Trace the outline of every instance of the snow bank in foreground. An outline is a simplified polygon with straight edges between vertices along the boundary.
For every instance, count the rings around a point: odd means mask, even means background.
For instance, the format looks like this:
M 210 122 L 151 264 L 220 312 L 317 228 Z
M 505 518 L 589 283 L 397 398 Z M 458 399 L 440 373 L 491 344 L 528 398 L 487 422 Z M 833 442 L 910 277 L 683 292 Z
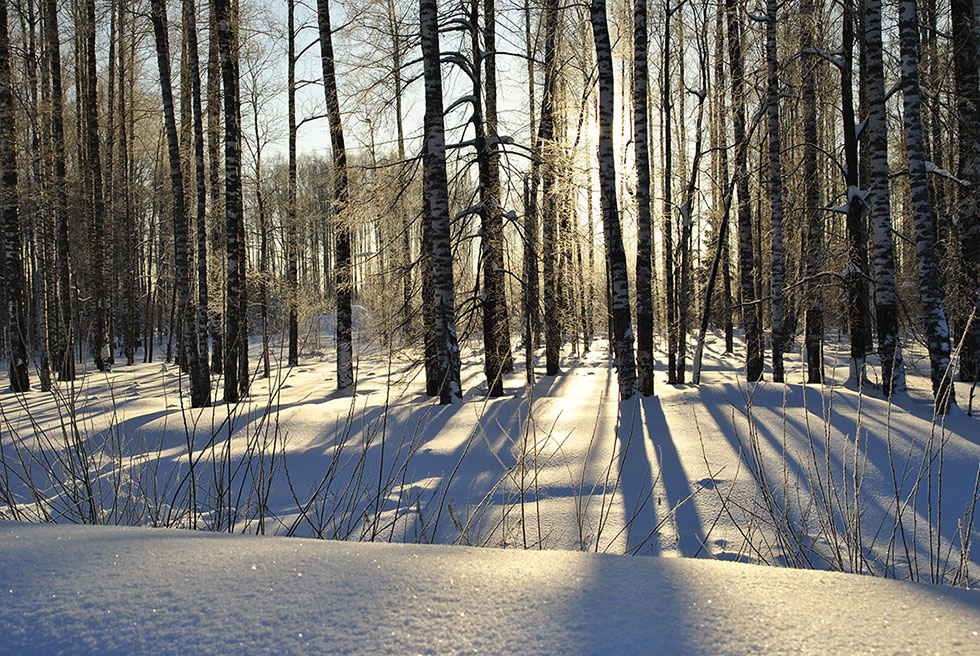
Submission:
M 980 593 L 843 574 L 770 568 L 726 562 L 672 558 L 634 558 L 554 551 L 538 552 L 435 546 L 392 545 L 219 535 L 165 530 L 0 523 L 0 653 L 336 653 L 391 654 L 495 653 L 499 654 L 748 653 L 980 652 Z

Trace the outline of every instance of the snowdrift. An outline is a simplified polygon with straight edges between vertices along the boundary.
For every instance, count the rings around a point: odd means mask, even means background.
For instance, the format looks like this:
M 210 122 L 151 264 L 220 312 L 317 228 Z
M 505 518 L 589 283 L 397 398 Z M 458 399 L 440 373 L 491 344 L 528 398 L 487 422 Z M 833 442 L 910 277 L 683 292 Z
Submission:
M 980 653 L 980 592 L 845 574 L 787 569 L 701 559 L 630 557 L 560 551 L 525 551 L 427 545 L 376 544 L 220 535 L 178 530 L 0 523 L 0 652 L 23 654 L 225 654 L 229 653 L 412 654 L 474 653 L 491 654 L 570 654 L 927 653 Z

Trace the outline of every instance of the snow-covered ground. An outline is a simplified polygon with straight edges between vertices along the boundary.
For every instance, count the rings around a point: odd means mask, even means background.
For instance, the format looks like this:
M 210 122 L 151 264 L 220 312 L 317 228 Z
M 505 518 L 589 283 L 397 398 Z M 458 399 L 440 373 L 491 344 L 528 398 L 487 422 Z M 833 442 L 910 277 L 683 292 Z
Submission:
M 159 529 L 0 524 L 0 652 L 15 654 L 329 654 L 737 654 L 980 653 L 980 592 L 851 575 L 680 558 L 635 558 L 556 551 L 497 550 L 431 545 L 392 545 L 209 534 Z
M 778 572 L 766 581 L 811 581 L 833 570 L 956 585 L 975 584 L 980 565 L 975 509 L 980 458 L 980 419 L 966 415 L 970 387 L 957 383 L 958 408 L 935 421 L 923 352 L 907 350 L 909 391 L 889 403 L 877 390 L 849 388 L 845 345 L 827 346 L 828 385 L 803 385 L 799 354 L 787 358 L 787 384 L 745 385 L 740 354 L 724 354 L 716 335 L 707 347 L 702 385 L 668 386 L 658 371 L 657 396 L 620 403 L 606 343 L 596 342 L 588 354 L 565 354 L 562 375 L 525 387 L 521 356 L 501 399 L 486 400 L 480 353 L 463 352 L 464 402 L 442 407 L 424 396 L 423 375 L 412 354 L 373 345 L 359 354 L 357 395 L 337 394 L 329 328 L 319 326 L 297 368 L 278 367 L 285 358 L 280 345 L 273 351 L 271 380 L 256 378 L 244 403 L 191 411 L 178 392 L 187 385 L 175 366 L 159 363 L 117 366 L 108 375 L 87 371 L 71 390 L 21 395 L 0 391 L 0 519 L 125 524 L 351 540 L 567 550 L 671 556 L 817 569 L 821 574 Z M 550 577 L 570 595 L 590 581 L 613 560 L 552 554 L 538 564 L 521 555 L 427 550 L 434 558 L 489 568 L 506 566 L 594 572 L 571 585 L 561 573 Z M 662 580 L 741 571 L 722 563 L 665 563 L 643 560 L 608 567 L 650 572 L 635 592 L 638 599 L 666 585 Z M 683 631 L 694 631 L 669 606 L 680 599 L 708 603 L 686 583 L 656 606 Z M 595 624 L 566 613 L 563 637 L 591 634 L 619 617 Z M 259 540 L 255 549 L 307 551 L 306 543 Z M 531 652 L 557 638 L 540 627 L 526 638 Z M 323 546 L 325 558 L 365 550 L 354 544 Z M 180 534 L 189 549 L 219 549 L 210 542 Z M 542 614 L 539 586 L 521 602 Z M 584 613 L 605 617 L 607 603 L 588 601 Z M 602 645 L 585 636 L 576 651 L 596 651 Z M 813 626 L 796 623 L 798 640 L 812 634 Z M 882 590 L 923 590 L 881 582 Z M 803 603 L 794 594 L 783 599 L 790 606 Z M 699 640 L 689 648 L 715 651 Z M 392 558 L 417 553 L 393 549 Z M 141 597 L 138 578 L 128 585 Z

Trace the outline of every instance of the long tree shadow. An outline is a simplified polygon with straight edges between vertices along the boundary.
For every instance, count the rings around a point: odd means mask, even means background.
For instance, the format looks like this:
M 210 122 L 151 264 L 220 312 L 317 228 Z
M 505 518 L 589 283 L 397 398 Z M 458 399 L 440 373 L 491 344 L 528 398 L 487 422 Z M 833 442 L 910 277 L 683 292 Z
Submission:
M 659 477 L 665 491 L 667 508 L 672 512 L 676 527 L 679 551 L 683 557 L 695 557 L 703 548 L 705 538 L 701 519 L 692 500 L 696 490 L 692 488 L 686 472 L 680 460 L 679 454 L 662 408 L 661 400 L 657 397 L 640 398 L 642 410 L 643 423 L 649 440 L 659 461 Z

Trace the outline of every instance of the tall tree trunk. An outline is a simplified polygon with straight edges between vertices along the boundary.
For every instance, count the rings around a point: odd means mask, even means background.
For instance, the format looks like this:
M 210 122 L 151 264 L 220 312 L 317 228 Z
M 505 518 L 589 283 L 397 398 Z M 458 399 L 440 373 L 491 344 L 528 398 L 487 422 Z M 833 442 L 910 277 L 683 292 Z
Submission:
M 558 58 L 557 49 L 559 7 L 557 0 L 547 0 L 544 7 L 545 27 L 544 61 L 545 75 L 537 143 L 542 175 L 542 258 L 544 321 L 545 327 L 546 375 L 553 376 L 560 372 L 561 337 L 559 319 L 559 296 L 557 263 L 558 257 L 556 169 L 557 150 L 554 137 Z
M 505 285 L 503 214 L 503 197 L 500 178 L 500 136 L 498 130 L 496 51 L 496 13 L 494 0 L 484 0 L 484 39 L 485 51 L 483 56 L 485 73 L 484 88 L 488 159 L 488 197 L 490 204 L 488 211 L 490 234 L 487 238 L 490 251 L 484 260 L 485 271 L 493 280 L 492 288 L 496 297 L 493 322 L 502 373 L 512 372 L 514 368 L 510 339 L 510 314 L 508 306 Z M 491 286 L 486 291 L 490 292 Z
M 752 221 L 748 179 L 745 119 L 745 106 L 740 17 L 737 0 L 726 0 L 729 60 L 736 149 L 735 156 L 735 173 L 738 196 L 738 218 L 739 268 L 743 324 L 746 344 L 746 375 L 749 382 L 760 381 L 763 375 L 764 359 L 761 325 L 761 307 L 757 301 L 754 282 L 755 272 L 752 231 Z
M 204 154 L 205 148 L 202 109 L 202 98 L 199 55 L 197 35 L 197 11 L 193 0 L 183 0 L 183 19 L 186 36 L 188 60 L 188 72 L 190 76 L 196 189 L 196 251 L 198 304 L 197 309 L 196 332 L 199 354 L 204 374 L 209 377 L 208 356 L 209 350 L 208 335 L 207 230 L 207 185 Z
M 333 155 L 336 211 L 336 235 L 335 239 L 336 259 L 335 269 L 337 305 L 336 337 L 337 343 L 337 387 L 341 390 L 351 389 L 354 385 L 352 332 L 352 272 L 350 230 L 346 211 L 349 193 L 346 151 L 336 82 L 328 0 L 317 0 L 318 20 L 324 88 Z
M 881 0 L 865 0 L 865 47 L 867 70 L 862 73 L 862 86 L 868 90 L 868 113 L 863 133 L 866 137 L 870 154 L 866 200 L 871 225 L 875 315 L 878 338 L 878 352 L 881 363 L 883 392 L 888 397 L 904 388 L 904 366 L 899 336 L 898 301 L 895 280 L 895 256 L 891 220 L 888 157 L 887 120 L 882 53 L 881 14 Z
M 901 0 L 899 7 L 899 18 L 905 139 L 909 163 L 909 181 L 912 199 L 919 275 L 919 291 L 931 369 L 931 377 L 936 412 L 943 413 L 955 402 L 951 373 L 949 328 L 943 308 L 935 246 L 935 216 L 930 197 L 923 146 L 918 61 L 918 30 L 915 1 Z
M 804 338 L 807 369 L 807 383 L 823 383 L 823 296 L 820 276 L 824 255 L 820 195 L 817 160 L 818 144 L 816 97 L 816 69 L 818 57 L 815 53 L 814 35 L 817 22 L 813 0 L 801 0 L 801 11 L 800 50 L 802 54 L 803 78 L 801 92 L 802 102 L 804 142 L 803 149 L 803 176 L 804 194 L 803 223 L 806 234 L 804 258 L 806 262 L 804 278 L 805 312 Z
M 211 253 L 217 256 L 223 247 L 224 237 L 223 225 L 225 213 L 222 201 L 220 149 L 222 112 L 221 87 L 221 68 L 214 3 L 210 2 L 208 6 L 209 32 L 207 74 L 207 139 L 208 161 L 208 184 L 210 191 L 210 214 L 213 224 L 211 234 Z M 211 369 L 217 374 L 222 374 L 224 361 L 223 320 L 219 302 L 218 309 L 209 313 L 209 331 L 211 335 L 212 346 Z M 221 278 L 222 267 L 218 266 L 214 272 L 218 289 L 223 291 L 225 287 Z
M 664 162 L 662 190 L 663 198 L 662 240 L 664 253 L 668 365 L 667 374 L 668 384 L 677 384 L 677 323 L 676 319 L 677 311 L 676 302 L 673 223 L 672 218 L 673 207 L 672 192 L 673 154 L 671 130 L 672 111 L 670 66 L 671 68 L 671 19 L 673 13 L 680 5 L 671 8 L 669 0 L 665 0 L 664 36 L 662 55 L 661 101 Z
M 951 0 L 957 117 L 957 177 L 970 185 L 959 189 L 957 213 L 961 252 L 965 274 L 964 286 L 974 314 L 970 327 L 965 333 L 960 358 L 960 380 L 974 382 L 980 380 L 980 86 L 977 63 L 980 52 L 978 45 L 977 21 L 974 9 L 976 3 L 969 0 Z
M 446 404 L 461 397 L 460 376 L 460 358 L 455 325 L 455 307 L 449 206 L 445 156 L 445 140 L 437 6 L 436 0 L 420 0 L 420 25 L 425 87 L 424 148 L 425 187 L 424 193 L 428 201 L 431 220 L 430 236 L 435 328 L 437 362 L 440 384 L 440 402 Z
M 85 165 L 90 186 L 89 190 L 92 215 L 92 246 L 94 250 L 91 276 L 92 312 L 88 337 L 90 350 L 97 369 L 104 372 L 109 366 L 109 354 L 107 350 L 107 317 L 106 268 L 105 205 L 103 191 L 103 175 L 100 151 L 98 102 L 97 90 L 95 0 L 85 0 L 84 36 L 85 60 L 85 118 L 86 154 Z
M 769 167 L 769 186 L 768 193 L 771 203 L 772 255 L 771 263 L 772 309 L 772 365 L 774 382 L 784 383 L 784 371 L 781 345 L 783 341 L 783 295 L 784 273 L 783 238 L 783 193 L 779 123 L 779 69 L 777 43 L 777 19 L 779 4 L 777 0 L 767 0 L 766 33 L 766 54 L 768 75 L 767 98 Z
M 214 0 L 215 24 L 222 77 L 224 115 L 225 177 L 225 228 L 227 265 L 224 355 L 224 400 L 228 403 L 237 403 L 248 380 L 241 380 L 241 361 L 246 358 L 248 349 L 246 316 L 242 312 L 246 292 L 241 260 L 244 253 L 244 221 L 242 205 L 241 164 L 241 141 L 238 63 L 234 32 L 236 23 L 235 12 L 228 0 Z
M 180 346 L 190 374 L 192 407 L 205 407 L 210 405 L 210 380 L 200 358 L 196 337 L 194 317 L 190 300 L 190 263 L 188 249 L 188 227 L 181 162 L 171 82 L 171 76 L 165 0 L 152 0 L 151 15 L 155 39 L 167 138 L 173 199 L 174 248 L 175 266 L 175 287 L 177 296 L 176 318 L 181 330 Z
M 0 181 L 2 197 L 2 214 L 5 239 L 6 316 L 7 322 L 4 338 L 10 353 L 8 371 L 11 391 L 19 393 L 29 391 L 29 364 L 27 346 L 27 332 L 24 271 L 21 256 L 21 234 L 19 212 L 17 153 L 8 26 L 7 0 L 0 0 Z
M 288 133 L 288 170 L 286 223 L 288 330 L 288 366 L 298 366 L 298 323 L 297 310 L 298 298 L 297 253 L 298 249 L 296 217 L 297 175 L 297 143 L 295 69 L 296 60 L 295 49 L 295 0 L 287 0 L 287 51 Z
M 479 0 L 471 0 L 470 15 L 470 27 L 472 50 L 473 111 L 474 139 L 478 169 L 478 186 L 483 276 L 482 312 L 483 316 L 484 366 L 489 397 L 500 397 L 503 393 L 503 382 L 502 377 L 506 356 L 504 341 L 509 341 L 506 325 L 500 325 L 501 314 L 500 305 L 504 301 L 503 276 L 503 248 L 502 219 L 499 203 L 499 174 L 491 147 L 486 132 L 488 126 L 483 111 L 483 80 L 480 63 L 484 51 L 480 46 L 479 13 L 480 7 Z M 488 24 L 495 20 L 492 15 L 485 15 L 484 20 Z M 493 2 L 488 0 L 492 11 Z M 491 94 L 489 86 L 487 96 Z M 495 100 L 495 88 L 492 93 Z
M 613 346 L 617 370 L 620 398 L 625 400 L 634 396 L 637 386 L 627 267 L 620 226 L 616 193 L 615 158 L 613 139 L 614 87 L 614 72 L 607 24 L 605 0 L 592 0 L 590 11 L 595 47 L 599 89 L 599 160 L 600 194 L 607 258 L 609 263 L 611 294 L 611 309 L 613 317 Z
M 871 347 L 870 306 L 868 286 L 869 270 L 867 258 L 868 237 L 863 193 L 860 189 L 858 151 L 858 140 L 853 102 L 853 52 L 854 10 L 852 0 L 844 0 L 843 50 L 841 74 L 843 127 L 847 192 L 847 205 L 848 267 L 846 275 L 848 294 L 848 320 L 850 331 L 851 382 L 859 389 L 866 376 L 866 356 Z
M 647 4 L 646 0 L 634 0 L 634 86 L 633 91 L 635 160 L 637 172 L 637 253 L 636 274 L 637 318 L 637 364 L 639 393 L 646 396 L 654 394 L 653 310 L 652 291 L 652 254 L 653 244 L 651 223 L 650 176 L 647 93 L 648 95 L 648 63 Z

